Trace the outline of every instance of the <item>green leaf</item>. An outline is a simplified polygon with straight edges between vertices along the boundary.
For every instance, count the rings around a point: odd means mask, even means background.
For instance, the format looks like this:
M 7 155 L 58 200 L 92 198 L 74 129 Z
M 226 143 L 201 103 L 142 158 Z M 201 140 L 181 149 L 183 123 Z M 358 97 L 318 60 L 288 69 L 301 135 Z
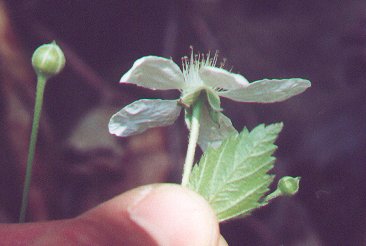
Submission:
M 223 221 L 238 216 L 248 215 L 254 209 L 263 205 L 260 201 L 268 191 L 269 187 L 273 180 L 273 175 L 269 175 L 268 171 L 272 169 L 275 159 L 272 155 L 277 147 L 274 143 L 283 125 L 282 123 L 278 123 L 267 126 L 259 125 L 250 132 L 245 128 L 240 134 L 232 135 L 223 142 L 218 149 L 208 148 L 201 159 L 198 165 L 193 168 L 188 187 L 202 195 L 211 205 L 216 213 L 219 221 Z

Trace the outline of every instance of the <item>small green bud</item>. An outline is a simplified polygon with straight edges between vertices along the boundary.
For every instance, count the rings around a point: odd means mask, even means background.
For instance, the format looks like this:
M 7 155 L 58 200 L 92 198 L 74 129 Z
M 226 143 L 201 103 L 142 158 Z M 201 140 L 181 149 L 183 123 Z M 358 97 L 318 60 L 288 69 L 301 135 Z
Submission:
M 62 51 L 55 41 L 51 43 L 42 45 L 35 50 L 32 57 L 32 64 L 34 69 L 38 76 L 43 76 L 47 79 L 61 72 L 65 65 L 65 57 Z
M 299 188 L 300 177 L 294 177 L 287 176 L 283 177 L 279 180 L 277 188 L 282 194 L 283 195 L 287 196 L 291 196 L 297 193 Z

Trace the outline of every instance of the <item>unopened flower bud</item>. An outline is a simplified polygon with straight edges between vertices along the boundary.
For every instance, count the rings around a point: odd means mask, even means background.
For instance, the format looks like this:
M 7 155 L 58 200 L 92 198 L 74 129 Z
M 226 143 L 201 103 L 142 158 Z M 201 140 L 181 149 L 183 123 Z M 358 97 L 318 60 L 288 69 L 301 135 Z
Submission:
M 65 65 L 65 57 L 62 51 L 55 41 L 51 43 L 42 45 L 35 50 L 32 57 L 32 64 L 38 76 L 43 76 L 47 79 L 61 72 Z
M 282 195 L 289 196 L 296 194 L 298 192 L 299 186 L 300 177 L 294 177 L 286 176 L 282 178 L 281 178 L 278 183 L 278 187 L 277 189 L 281 191 Z

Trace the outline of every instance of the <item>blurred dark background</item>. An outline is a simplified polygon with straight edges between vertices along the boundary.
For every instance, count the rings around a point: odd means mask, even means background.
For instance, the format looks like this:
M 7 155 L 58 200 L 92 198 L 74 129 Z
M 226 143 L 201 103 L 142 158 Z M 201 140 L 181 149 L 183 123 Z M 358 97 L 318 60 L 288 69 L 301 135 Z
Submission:
M 117 82 L 137 58 L 151 54 L 173 58 L 178 64 L 182 56 L 189 54 L 189 46 L 193 45 L 195 50 L 203 52 L 220 50 L 220 57 L 227 59 L 227 67 L 249 79 L 302 77 L 312 81 L 312 88 L 301 95 L 284 102 L 272 104 L 239 104 L 224 100 L 225 113 L 239 130 L 245 126 L 251 129 L 257 124 L 284 121 L 285 127 L 278 141 L 279 149 L 275 154 L 278 158 L 274 172 L 279 177 L 285 175 L 302 176 L 300 192 L 294 197 L 279 199 L 245 219 L 227 222 L 221 225 L 222 234 L 231 245 L 366 245 L 366 99 L 366 1 L 348 0 L 341 1 L 227 0 L 135 0 L 131 1 L 111 0 L 0 0 L 0 207 L 0 222 L 17 222 L 33 110 L 35 79 L 29 60 L 34 49 L 44 43 L 56 40 L 66 53 L 67 65 L 63 73 L 48 83 L 33 176 L 28 220 L 35 221 L 72 217 L 120 193 L 137 186 L 155 182 L 179 182 L 186 144 L 186 130 L 182 119 L 172 127 L 151 130 L 141 135 L 123 139 L 108 135 L 107 124 L 110 116 L 125 105 L 139 98 L 177 98 L 176 92 L 142 90 L 132 86 L 121 86 Z

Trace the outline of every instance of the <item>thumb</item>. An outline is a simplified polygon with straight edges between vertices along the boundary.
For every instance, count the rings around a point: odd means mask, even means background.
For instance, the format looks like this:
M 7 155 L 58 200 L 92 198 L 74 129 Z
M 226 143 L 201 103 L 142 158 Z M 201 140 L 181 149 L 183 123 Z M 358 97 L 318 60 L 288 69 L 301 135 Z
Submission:
M 108 245 L 171 245 L 208 246 L 225 245 L 224 239 L 220 236 L 218 223 L 214 213 L 209 204 L 200 196 L 192 191 L 175 184 L 157 184 L 140 187 L 125 193 L 110 200 L 102 204 L 77 218 L 82 221 L 95 230 L 95 236 L 101 234 L 102 238 L 95 237 L 99 241 L 108 242 Z

